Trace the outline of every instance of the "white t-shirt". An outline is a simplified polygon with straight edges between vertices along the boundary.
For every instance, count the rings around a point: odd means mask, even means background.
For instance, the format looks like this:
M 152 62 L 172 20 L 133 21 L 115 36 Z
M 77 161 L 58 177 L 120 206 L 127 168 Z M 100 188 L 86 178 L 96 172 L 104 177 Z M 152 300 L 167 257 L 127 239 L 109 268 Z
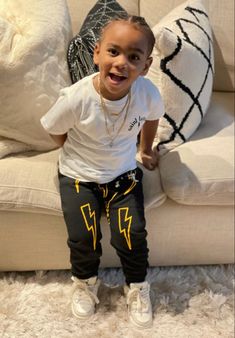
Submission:
M 43 126 L 50 134 L 58 135 L 67 133 L 67 138 L 60 152 L 59 161 L 59 171 L 64 175 L 82 181 L 95 182 L 100 184 L 109 182 L 126 171 L 136 169 L 136 148 L 137 136 L 145 120 L 156 120 L 160 118 L 164 112 L 163 103 L 158 89 L 154 86 L 150 80 L 140 77 L 132 84 L 131 91 L 131 99 L 127 115 L 126 120 L 117 137 L 114 139 L 112 147 L 110 146 L 111 140 L 106 128 L 104 112 L 102 108 L 99 95 L 94 87 L 92 79 L 96 74 L 93 74 L 84 78 L 71 86 L 61 90 L 59 98 L 51 109 L 42 117 L 41 122 Z M 120 100 L 114 101 L 105 100 L 105 104 L 109 112 L 117 112 L 121 111 L 127 100 L 127 96 Z M 114 136 L 122 123 L 125 115 L 125 109 L 115 123 Z M 113 132 L 111 122 L 107 119 L 109 131 Z

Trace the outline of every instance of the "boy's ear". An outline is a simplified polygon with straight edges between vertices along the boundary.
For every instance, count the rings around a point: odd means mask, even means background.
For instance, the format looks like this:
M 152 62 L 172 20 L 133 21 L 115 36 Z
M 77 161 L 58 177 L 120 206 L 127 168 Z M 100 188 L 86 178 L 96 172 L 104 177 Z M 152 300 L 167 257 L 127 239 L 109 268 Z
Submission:
M 95 45 L 93 56 L 93 60 L 95 65 L 98 65 L 99 63 L 99 59 L 100 47 L 98 41 Z
M 152 57 L 148 57 L 146 61 L 145 66 L 141 74 L 143 76 L 145 76 L 147 74 L 150 67 L 153 61 L 153 58 Z

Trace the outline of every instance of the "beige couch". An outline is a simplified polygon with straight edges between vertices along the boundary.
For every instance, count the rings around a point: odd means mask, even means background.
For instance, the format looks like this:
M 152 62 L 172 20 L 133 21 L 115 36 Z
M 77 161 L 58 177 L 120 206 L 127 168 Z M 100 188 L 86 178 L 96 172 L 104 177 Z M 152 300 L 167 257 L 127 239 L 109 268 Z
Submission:
M 146 214 L 151 266 L 168 265 L 215 264 L 234 262 L 233 175 L 233 121 L 234 99 L 234 65 L 233 26 L 234 0 L 208 0 L 204 2 L 208 10 L 213 29 L 215 54 L 215 69 L 214 90 L 209 109 L 199 128 L 187 142 L 161 157 L 159 168 L 152 172 L 144 172 L 144 188 L 146 199 Z M 15 155 L 10 155 L 0 160 L 0 270 L 7 271 L 19 270 L 62 269 L 69 268 L 69 253 L 66 243 L 67 234 L 61 211 L 57 177 L 57 167 L 58 149 L 47 152 L 26 152 Z M 184 1 L 180 0 L 159 1 L 151 0 L 120 0 L 120 4 L 130 13 L 144 15 L 151 26 L 155 24 L 174 7 Z M 78 32 L 84 18 L 95 1 L 68 0 L 74 35 Z M 120 262 L 109 243 L 109 231 L 107 223 L 103 218 L 103 248 L 102 267 L 120 266 Z

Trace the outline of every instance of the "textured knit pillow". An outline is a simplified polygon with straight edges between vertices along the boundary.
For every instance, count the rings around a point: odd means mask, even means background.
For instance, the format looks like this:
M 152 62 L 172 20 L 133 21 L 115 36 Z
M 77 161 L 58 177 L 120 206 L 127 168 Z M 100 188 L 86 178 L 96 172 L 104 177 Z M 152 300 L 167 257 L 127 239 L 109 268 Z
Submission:
M 93 52 L 95 44 L 99 37 L 100 30 L 107 22 L 113 18 L 118 17 L 122 17 L 128 13 L 119 5 L 117 1 L 113 0 L 99 0 L 90 11 L 87 16 L 84 22 L 78 35 L 73 38 L 69 45 L 67 57 L 68 63 L 71 79 L 73 83 L 84 77 L 93 73 L 98 70 L 96 66 L 93 61 Z
M 205 9 L 200 0 L 192 0 L 184 3 L 176 8 L 160 21 L 153 29 L 154 34 L 156 38 L 156 43 L 153 55 L 154 60 L 150 70 L 148 76 L 158 87 L 162 95 L 165 107 L 165 113 L 159 122 L 158 134 L 155 141 L 161 154 L 166 152 L 183 143 L 192 135 L 199 125 L 208 108 L 212 91 L 214 67 L 214 61 L 212 39 L 212 34 L 208 17 Z
M 66 58 L 66 50 L 72 35 L 72 30 L 66 0 L 57 0 L 52 2 L 47 0 L 31 0 L 30 4 L 24 0 L 2 1 L 0 7 L 0 102 L 1 106 L 0 113 L 0 158 L 9 154 L 31 149 L 40 150 L 47 150 L 57 147 L 42 127 L 39 120 L 49 109 L 57 99 L 60 89 L 71 84 L 69 76 Z

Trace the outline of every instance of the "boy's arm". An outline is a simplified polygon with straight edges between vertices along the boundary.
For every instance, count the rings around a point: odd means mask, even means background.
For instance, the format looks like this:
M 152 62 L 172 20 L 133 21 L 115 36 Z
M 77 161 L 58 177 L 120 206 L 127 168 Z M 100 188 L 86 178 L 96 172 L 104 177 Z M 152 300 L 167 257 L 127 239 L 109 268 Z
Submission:
M 59 147 L 62 147 L 67 138 L 67 132 L 66 134 L 60 135 L 55 135 L 49 134 L 50 136 L 54 141 L 58 146 L 59 144 Z
M 153 142 L 156 134 L 159 121 L 160 120 L 146 120 L 144 124 L 141 131 L 140 142 L 140 154 L 142 161 L 143 164 L 147 169 L 152 170 L 157 166 L 158 160 L 158 155 L 156 150 L 153 151 L 152 148 Z

